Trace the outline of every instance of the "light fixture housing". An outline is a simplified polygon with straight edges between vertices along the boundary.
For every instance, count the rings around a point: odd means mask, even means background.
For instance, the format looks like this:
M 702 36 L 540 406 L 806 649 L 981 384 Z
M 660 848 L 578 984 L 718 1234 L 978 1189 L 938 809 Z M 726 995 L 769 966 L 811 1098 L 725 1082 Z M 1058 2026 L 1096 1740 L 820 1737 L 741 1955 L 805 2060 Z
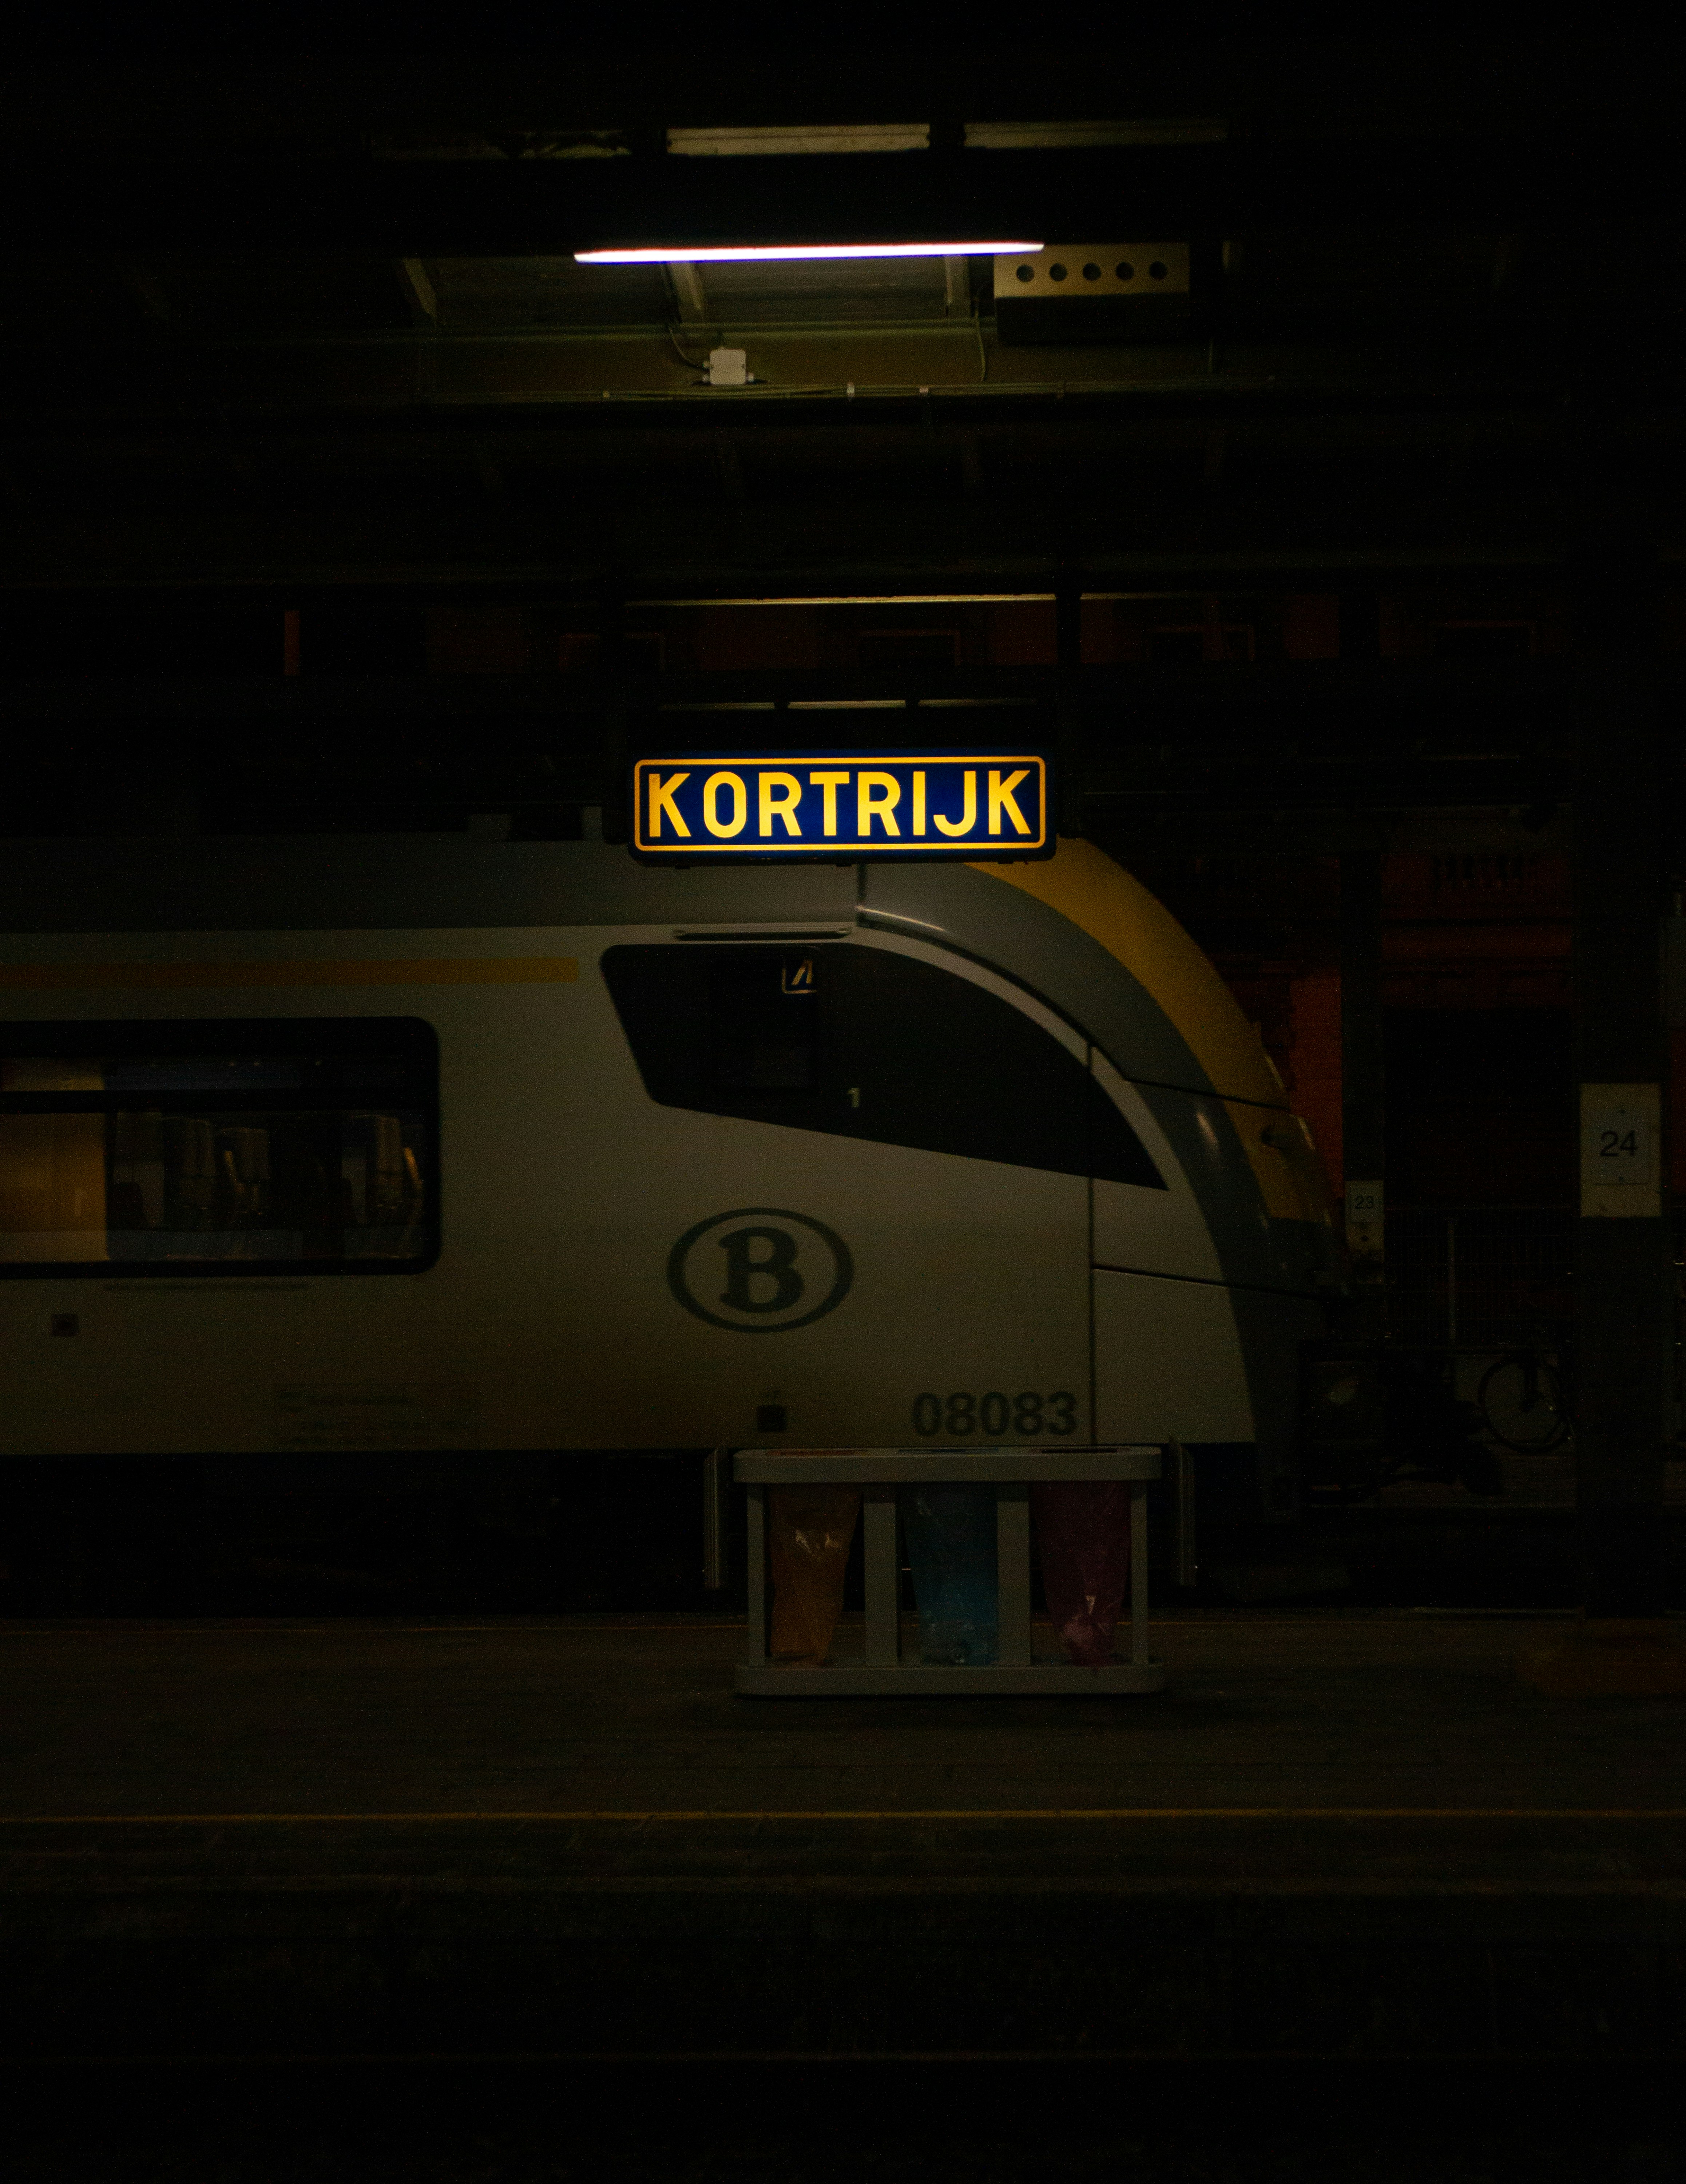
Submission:
M 1042 253 L 994 260 L 993 280 L 997 337 L 1004 343 L 1186 340 L 1194 328 L 1193 253 L 1188 241 L 1114 241 L 1047 245 Z
M 831 243 L 782 243 L 713 246 L 678 244 L 595 248 L 574 252 L 575 261 L 583 265 L 641 265 L 682 262 L 704 263 L 758 261 L 835 260 L 985 255 L 1024 255 L 1040 252 L 1044 245 L 1038 242 L 1006 240 Z

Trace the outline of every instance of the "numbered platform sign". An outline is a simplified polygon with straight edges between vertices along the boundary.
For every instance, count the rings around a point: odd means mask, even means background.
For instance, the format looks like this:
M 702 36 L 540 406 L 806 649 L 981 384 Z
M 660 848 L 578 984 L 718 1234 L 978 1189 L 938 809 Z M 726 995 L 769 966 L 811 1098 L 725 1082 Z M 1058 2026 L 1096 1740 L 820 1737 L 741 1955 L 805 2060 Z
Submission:
M 1581 1210 L 1583 1216 L 1596 1217 L 1657 1217 L 1661 1215 L 1660 1160 L 1661 1089 L 1655 1084 L 1583 1084 L 1581 1088 Z
M 893 859 L 999 861 L 1051 856 L 1055 848 L 1048 760 L 1041 752 L 962 756 L 894 752 L 867 756 L 788 752 L 743 756 L 685 754 L 638 758 L 632 770 L 632 851 L 642 859 L 682 863 L 701 860 L 846 861 Z
M 1345 1185 L 1345 1226 L 1348 1247 L 1356 1256 L 1379 1259 L 1384 1250 L 1385 1224 L 1385 1193 L 1383 1180 L 1355 1181 L 1349 1179 Z

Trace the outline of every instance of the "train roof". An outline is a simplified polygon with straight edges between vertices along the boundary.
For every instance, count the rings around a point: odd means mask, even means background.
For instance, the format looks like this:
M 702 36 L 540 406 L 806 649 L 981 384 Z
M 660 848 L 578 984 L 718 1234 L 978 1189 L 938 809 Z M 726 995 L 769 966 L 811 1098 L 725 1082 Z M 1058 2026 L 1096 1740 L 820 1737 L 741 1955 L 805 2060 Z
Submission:
M 1053 1005 L 1132 1077 L 1267 1106 L 1288 1104 L 1257 1034 L 1199 946 L 1144 888 L 1092 844 L 1064 840 L 1053 860 L 1016 865 L 817 864 L 682 868 L 638 865 L 624 850 L 596 842 L 504 842 L 455 834 L 36 838 L 0 844 L 0 932 L 38 933 L 362 931 L 626 925 L 845 931 L 860 922 L 945 945 L 996 968 Z

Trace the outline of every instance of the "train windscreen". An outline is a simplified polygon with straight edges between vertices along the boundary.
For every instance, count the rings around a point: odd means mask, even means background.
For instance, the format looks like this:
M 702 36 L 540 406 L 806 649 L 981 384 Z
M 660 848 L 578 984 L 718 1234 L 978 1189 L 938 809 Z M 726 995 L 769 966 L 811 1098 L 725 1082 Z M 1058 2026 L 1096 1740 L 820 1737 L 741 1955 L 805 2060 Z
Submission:
M 438 1252 L 437 1045 L 431 1027 L 415 1018 L 14 1024 L 0 1025 L 0 1274 L 413 1272 L 432 1263 Z
M 1079 1058 L 1024 1011 L 971 978 L 894 951 L 845 944 L 814 946 L 683 944 L 615 946 L 601 959 L 609 989 L 649 1095 L 661 1104 L 858 1139 L 1155 1188 L 1166 1187 L 1144 1146 Z

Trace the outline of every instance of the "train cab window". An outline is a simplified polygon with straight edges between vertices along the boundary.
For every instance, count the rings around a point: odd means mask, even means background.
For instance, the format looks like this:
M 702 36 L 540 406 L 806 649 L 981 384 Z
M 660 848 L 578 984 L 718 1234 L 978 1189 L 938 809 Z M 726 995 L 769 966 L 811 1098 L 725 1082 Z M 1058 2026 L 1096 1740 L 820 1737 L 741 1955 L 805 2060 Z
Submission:
M 1159 1188 L 1164 1185 L 1144 1147 L 1077 1057 L 1012 1003 L 948 969 L 885 950 L 845 944 L 804 947 L 683 944 L 613 947 L 602 958 L 605 978 L 650 1097 L 664 1105 L 893 1145 Z
M 0 1275 L 415 1272 L 432 1263 L 438 1252 L 437 1048 L 432 1028 L 415 1018 L 0 1024 Z

